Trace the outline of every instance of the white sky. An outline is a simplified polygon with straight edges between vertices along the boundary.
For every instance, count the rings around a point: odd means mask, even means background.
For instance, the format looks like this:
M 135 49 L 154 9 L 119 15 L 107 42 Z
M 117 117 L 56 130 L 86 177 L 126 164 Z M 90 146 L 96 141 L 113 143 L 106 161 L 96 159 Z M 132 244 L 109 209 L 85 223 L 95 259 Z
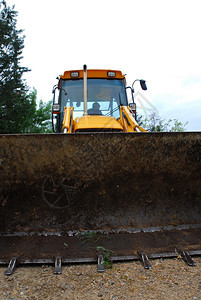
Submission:
M 52 86 L 57 83 L 56 77 L 69 69 L 81 69 L 84 63 L 89 68 L 100 68 L 119 69 L 127 74 L 127 81 L 130 86 L 136 78 L 144 78 L 147 82 L 148 90 L 141 92 L 159 112 L 160 116 L 167 120 L 175 118 L 184 123 L 188 120 L 187 130 L 196 131 L 201 131 L 201 46 L 200 38 L 201 22 L 201 0 L 142 0 L 56 0 L 6 0 L 7 4 L 11 6 L 15 3 L 15 8 L 18 12 L 18 28 L 23 29 L 26 36 L 22 65 L 28 67 L 32 70 L 26 77 L 28 86 L 37 88 L 38 98 L 46 101 L 52 99 Z M 135 90 L 140 88 L 136 83 Z

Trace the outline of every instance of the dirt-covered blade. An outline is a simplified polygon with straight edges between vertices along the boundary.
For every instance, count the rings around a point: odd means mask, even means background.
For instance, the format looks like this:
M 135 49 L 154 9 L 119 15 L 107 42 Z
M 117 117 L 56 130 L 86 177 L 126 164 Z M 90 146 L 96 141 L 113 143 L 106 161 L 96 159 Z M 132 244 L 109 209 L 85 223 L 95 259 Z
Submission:
M 74 134 L 0 135 L 0 175 L 1 179 L 0 192 L 0 234 L 7 238 L 11 232 L 15 237 L 25 233 L 30 235 L 48 233 L 65 232 L 69 236 L 75 235 L 80 232 L 94 231 L 108 234 L 141 233 L 182 230 L 184 238 L 186 229 L 190 234 L 193 229 L 200 228 L 201 217 L 201 133 L 92 133 L 88 134 Z M 193 245 L 190 249 L 200 250 L 200 240 L 193 238 Z M 165 248 L 164 243 L 161 239 L 161 247 Z M 145 244 L 150 242 L 147 237 Z M 176 239 L 172 244 L 177 245 Z M 186 239 L 184 247 L 188 244 Z
M 73 230 L 81 228 L 87 229 L 108 228 L 146 227 L 201 223 L 201 133 L 145 133 L 141 134 L 95 133 L 93 134 L 74 134 L 70 135 L 56 134 L 32 135 L 4 135 L 0 137 L 1 195 L 1 223 L 1 231 L 18 228 L 28 227 L 41 229 L 62 228 Z

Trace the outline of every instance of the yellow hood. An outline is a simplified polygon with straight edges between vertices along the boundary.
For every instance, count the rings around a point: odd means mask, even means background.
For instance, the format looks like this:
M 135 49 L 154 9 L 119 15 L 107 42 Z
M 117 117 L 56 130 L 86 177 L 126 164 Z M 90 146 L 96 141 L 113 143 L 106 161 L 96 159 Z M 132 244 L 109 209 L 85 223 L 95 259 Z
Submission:
M 74 132 L 76 132 L 76 130 L 89 129 L 89 128 L 94 129 L 111 129 L 122 130 L 123 132 L 123 129 L 121 125 L 116 119 L 116 118 L 108 116 L 91 115 L 87 115 L 75 119 L 74 124 Z

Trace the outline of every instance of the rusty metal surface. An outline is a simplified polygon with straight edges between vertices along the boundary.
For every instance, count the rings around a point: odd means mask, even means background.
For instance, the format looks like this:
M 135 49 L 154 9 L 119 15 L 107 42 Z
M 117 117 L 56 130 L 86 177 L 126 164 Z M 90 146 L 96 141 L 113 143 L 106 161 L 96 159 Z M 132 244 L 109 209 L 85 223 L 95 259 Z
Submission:
M 7 264 L 12 257 L 16 257 L 19 263 L 30 263 L 36 261 L 45 261 L 46 259 L 54 261 L 55 257 L 62 257 L 62 260 L 68 262 L 92 262 L 97 260 L 98 252 L 98 248 L 103 247 L 103 248 L 111 251 L 111 256 L 116 257 L 116 260 L 122 260 L 122 258 L 133 259 L 137 259 L 137 253 L 141 251 L 146 252 L 150 258 L 153 257 L 167 257 L 167 253 L 177 256 L 175 250 L 179 247 L 183 248 L 193 253 L 201 254 L 201 227 L 193 230 L 168 231 L 147 233 L 140 232 L 133 234 L 126 233 L 122 234 L 111 234 L 106 236 L 104 235 L 98 234 L 89 239 L 84 239 L 82 235 L 73 236 L 71 237 L 64 233 L 59 236 L 39 236 L 35 235 L 31 236 L 14 236 L 10 237 L 6 236 L 0 236 L 0 259 Z
M 67 135 L 60 134 L 26 135 L 0 135 L 0 216 L 1 220 L 0 229 L 1 233 L 16 232 L 39 232 L 46 231 L 53 232 L 57 230 L 61 231 L 98 230 L 133 228 L 137 230 L 142 228 L 201 224 L 201 133 L 140 133 L 136 134 L 112 133 L 77 134 Z M 200 245 L 199 239 L 196 244 Z

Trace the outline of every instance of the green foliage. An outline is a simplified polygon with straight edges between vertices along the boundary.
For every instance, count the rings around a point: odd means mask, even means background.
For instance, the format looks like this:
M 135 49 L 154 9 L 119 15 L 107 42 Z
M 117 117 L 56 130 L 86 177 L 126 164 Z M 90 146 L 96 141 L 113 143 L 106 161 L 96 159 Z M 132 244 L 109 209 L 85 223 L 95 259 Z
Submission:
M 79 237 L 81 239 L 82 239 L 81 245 L 82 244 L 84 244 L 94 239 L 95 237 L 95 240 L 97 236 L 97 232 L 87 232 L 85 233 L 81 233 Z M 99 240 L 99 237 L 98 238 Z
M 26 72 L 30 71 L 29 69 L 20 65 L 22 57 L 22 51 L 24 47 L 24 37 L 22 34 L 23 30 L 16 30 L 17 19 L 17 13 L 12 6 L 12 8 L 8 7 L 5 0 L 0 1 L 0 133 L 12 133 L 51 132 L 50 117 L 51 119 L 51 106 L 50 101 L 46 104 L 41 101 L 39 103 L 39 108 L 37 108 L 36 99 L 36 90 L 29 92 L 29 89 L 22 77 Z
M 113 254 L 115 253 L 111 250 L 105 248 L 101 246 L 97 246 L 97 251 L 102 253 L 103 257 L 103 261 L 102 263 L 105 268 L 108 268 L 106 269 L 112 268 L 112 261 L 110 259 L 111 254 Z
M 29 71 L 28 68 L 22 67 L 20 65 L 22 50 L 24 47 L 24 36 L 22 36 L 22 30 L 16 30 L 16 19 L 17 13 L 14 9 L 7 6 L 5 1 L 1 1 L 0 4 L 0 133 L 15 133 L 22 132 L 31 114 L 31 104 L 27 92 L 28 89 L 22 77 L 24 73 Z
M 33 91 L 29 93 L 29 99 L 32 105 L 32 113 L 28 123 L 28 126 L 24 129 L 24 133 L 48 133 L 52 132 L 51 112 L 51 110 L 52 100 L 47 103 L 43 103 L 42 99 L 39 102 L 39 106 L 37 109 L 37 93 L 36 89 L 33 89 Z
M 141 116 L 139 119 L 142 127 L 146 129 L 147 131 L 152 132 L 181 132 L 185 131 L 185 128 L 188 123 L 182 124 L 178 119 L 169 119 L 166 123 L 165 119 L 161 119 L 161 117 L 157 114 L 154 111 L 153 113 L 149 115 L 149 117 L 144 120 L 142 120 Z
M 83 240 L 82 241 L 81 243 L 82 245 L 90 241 L 94 241 L 96 243 L 101 239 L 103 238 L 110 239 L 110 236 L 108 235 L 104 235 L 100 233 L 96 232 L 84 232 L 86 233 L 81 233 L 79 237 L 79 239 Z

